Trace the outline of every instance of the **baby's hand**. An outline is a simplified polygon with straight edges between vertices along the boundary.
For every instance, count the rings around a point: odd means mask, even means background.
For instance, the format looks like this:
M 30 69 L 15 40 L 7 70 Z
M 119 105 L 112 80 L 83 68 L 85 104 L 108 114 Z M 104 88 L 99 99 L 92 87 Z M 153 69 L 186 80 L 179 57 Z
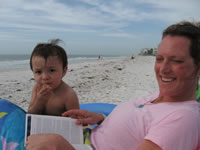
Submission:
M 35 99 L 41 100 L 45 101 L 44 100 L 46 101 L 52 96 L 53 92 L 51 86 L 47 84 L 38 84 L 38 82 L 35 86 L 35 92 L 36 90 L 35 95 Z
M 53 92 L 51 86 L 47 84 L 43 84 L 41 90 L 40 88 L 40 92 L 38 92 L 42 95 L 40 96 L 48 96 L 46 98 L 50 96 L 52 93 L 53 95 Z

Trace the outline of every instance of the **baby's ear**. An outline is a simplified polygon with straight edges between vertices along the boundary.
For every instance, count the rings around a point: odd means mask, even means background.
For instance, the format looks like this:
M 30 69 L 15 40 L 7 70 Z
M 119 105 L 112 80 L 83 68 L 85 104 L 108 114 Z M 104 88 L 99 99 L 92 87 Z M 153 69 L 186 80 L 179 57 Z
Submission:
M 68 67 L 64 67 L 63 70 L 63 75 L 64 77 L 67 72 L 68 68 Z

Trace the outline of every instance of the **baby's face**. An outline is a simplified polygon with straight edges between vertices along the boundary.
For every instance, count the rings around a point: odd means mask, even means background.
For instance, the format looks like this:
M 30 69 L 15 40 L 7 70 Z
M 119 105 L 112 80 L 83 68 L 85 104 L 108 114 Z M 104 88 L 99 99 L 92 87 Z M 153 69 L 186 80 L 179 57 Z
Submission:
M 57 88 L 60 84 L 62 79 L 66 72 L 66 69 L 63 70 L 63 66 L 61 62 L 58 58 L 57 56 L 49 56 L 46 61 L 43 57 L 39 56 L 33 56 L 32 60 L 33 76 L 34 74 L 35 81 L 43 86 L 51 87 L 53 89 Z

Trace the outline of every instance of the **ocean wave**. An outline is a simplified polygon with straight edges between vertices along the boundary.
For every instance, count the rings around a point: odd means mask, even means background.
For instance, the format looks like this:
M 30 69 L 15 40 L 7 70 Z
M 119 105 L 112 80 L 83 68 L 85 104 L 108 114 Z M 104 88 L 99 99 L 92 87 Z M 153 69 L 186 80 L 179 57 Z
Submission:
M 8 61 L 0 61 L 0 69 L 15 69 L 24 68 L 28 68 L 29 66 L 29 60 L 12 60 Z
M 12 57 L 8 57 L 7 55 L 7 58 L 0 57 L 1 58 L 0 61 L 0 70 L 11 69 L 21 69 L 25 68 L 23 69 L 29 68 L 29 61 L 30 61 L 28 57 L 27 56 L 25 57 L 21 57 L 21 60 L 19 56 L 18 57 L 14 57 L 12 54 Z M 71 55 L 73 56 L 68 56 L 68 64 L 81 63 L 85 62 L 89 62 L 94 61 L 98 59 L 98 56 L 96 55 L 88 55 L 90 56 L 84 55 Z M 103 56 L 104 60 L 105 59 L 113 57 L 114 56 Z

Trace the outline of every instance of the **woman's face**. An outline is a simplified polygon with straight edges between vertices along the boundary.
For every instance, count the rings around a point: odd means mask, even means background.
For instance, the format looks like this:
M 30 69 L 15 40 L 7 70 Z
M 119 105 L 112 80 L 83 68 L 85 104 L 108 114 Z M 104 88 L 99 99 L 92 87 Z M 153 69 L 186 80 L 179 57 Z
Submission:
M 190 47 L 190 40 L 182 36 L 171 36 L 167 35 L 161 42 L 156 56 L 155 69 L 156 76 L 158 83 L 159 87 L 161 96 L 171 96 L 176 97 L 193 98 L 195 94 L 199 73 L 199 69 L 194 63 L 193 59 L 190 55 L 189 49 Z

